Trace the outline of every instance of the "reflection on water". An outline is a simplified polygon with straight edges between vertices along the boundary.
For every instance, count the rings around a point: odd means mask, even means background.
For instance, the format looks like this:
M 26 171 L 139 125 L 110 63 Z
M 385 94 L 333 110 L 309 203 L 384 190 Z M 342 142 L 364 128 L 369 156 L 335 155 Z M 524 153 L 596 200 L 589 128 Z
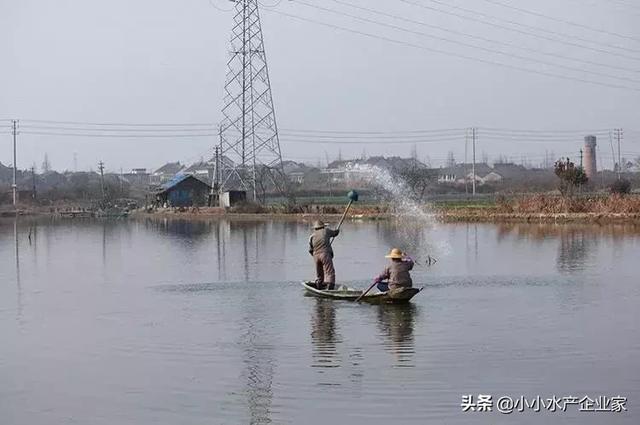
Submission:
M 573 230 L 561 233 L 560 238 L 559 252 L 557 258 L 557 266 L 559 271 L 568 272 L 583 270 L 592 259 L 598 241 L 597 237 Z
M 342 342 L 339 334 L 336 328 L 336 301 L 327 299 L 317 298 L 314 303 L 314 308 L 310 315 L 311 327 L 311 339 L 313 346 L 312 354 L 313 358 L 313 367 L 327 368 L 340 367 L 341 363 L 338 353 L 338 345 Z
M 583 234 L 598 237 L 608 237 L 616 239 L 622 238 L 628 236 L 640 235 L 640 225 L 631 223 L 611 224 L 602 225 L 598 224 L 579 224 L 575 223 L 565 224 L 539 223 L 498 223 L 500 224 L 490 225 L 495 227 L 498 236 L 498 240 L 502 240 L 508 235 L 516 235 L 518 239 L 533 241 L 541 241 L 550 238 L 559 236 L 564 233 L 570 232 Z
M 13 226 L 14 236 L 15 256 L 15 260 L 16 280 L 19 287 L 20 285 L 20 260 L 19 249 L 18 226 L 18 221 L 17 218 L 14 222 Z
M 269 339 L 269 327 L 273 326 L 272 322 L 265 319 L 271 316 L 271 312 L 255 293 L 250 293 L 245 303 L 243 322 L 244 331 L 241 335 L 240 344 L 242 348 L 244 368 L 243 376 L 246 383 L 246 400 L 251 425 L 271 423 L 271 407 L 273 395 L 272 387 L 276 364 L 274 356 L 274 342 Z
M 619 245 L 624 237 L 640 235 L 640 226 L 632 224 L 589 225 L 585 224 L 537 224 L 515 223 L 513 224 L 498 224 L 496 233 L 498 242 L 507 242 L 507 237 L 514 236 L 519 240 L 540 244 L 546 241 L 558 240 L 558 245 L 556 259 L 556 266 L 559 271 L 566 273 L 584 270 L 597 263 L 598 247 L 601 241 L 605 239 L 612 239 L 614 247 Z
M 19 322 L 21 320 L 23 311 L 23 291 L 21 282 L 20 263 L 19 235 L 18 226 L 18 219 L 16 218 L 13 223 L 14 240 L 15 250 L 15 277 L 16 281 L 17 307 L 16 316 Z
M 378 326 L 382 335 L 384 336 L 388 349 L 394 356 L 396 366 L 403 367 L 414 367 L 412 362 L 415 351 L 413 332 L 414 334 L 415 317 L 419 308 L 414 304 L 410 303 L 403 305 L 380 305 L 377 312 L 378 320 Z
M 436 266 L 414 268 L 414 283 L 426 286 L 422 294 L 405 306 L 359 304 L 304 297 L 299 283 L 312 269 L 307 250 L 308 224 L 281 221 L 179 220 L 0 220 L 0 367 L 0 414 L 2 425 L 66 423 L 124 423 L 172 425 L 182 423 L 321 424 L 468 423 L 470 416 L 459 412 L 460 394 L 488 391 L 576 392 L 617 393 L 640 400 L 637 375 L 639 352 L 637 255 L 640 244 L 639 226 L 595 226 L 511 224 L 450 224 L 430 227 L 421 232 L 409 223 L 346 223 L 336 246 L 336 262 L 341 278 L 354 287 L 367 287 L 371 277 L 382 269 L 389 246 L 398 245 L 410 251 L 428 253 L 442 241 L 451 246 L 451 254 L 439 256 Z M 601 417 L 565 413 L 569 423 L 598 423 Z M 620 422 L 638 423 L 633 411 Z

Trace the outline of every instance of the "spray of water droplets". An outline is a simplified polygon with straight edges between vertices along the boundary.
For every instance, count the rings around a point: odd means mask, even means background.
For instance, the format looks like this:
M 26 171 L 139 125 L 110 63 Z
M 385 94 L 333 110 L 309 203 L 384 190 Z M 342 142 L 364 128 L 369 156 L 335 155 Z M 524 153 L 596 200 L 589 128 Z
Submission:
M 429 255 L 436 258 L 448 255 L 450 251 L 450 246 L 447 240 L 436 239 L 438 223 L 434 212 L 429 204 L 420 203 L 415 201 L 411 190 L 402 178 L 393 174 L 387 169 L 367 164 L 356 164 L 351 168 L 365 178 L 375 187 L 377 196 L 381 199 L 387 201 L 391 207 L 394 217 L 388 230 L 389 234 L 384 236 L 390 246 L 396 246 L 409 253 L 418 259 L 424 261 Z

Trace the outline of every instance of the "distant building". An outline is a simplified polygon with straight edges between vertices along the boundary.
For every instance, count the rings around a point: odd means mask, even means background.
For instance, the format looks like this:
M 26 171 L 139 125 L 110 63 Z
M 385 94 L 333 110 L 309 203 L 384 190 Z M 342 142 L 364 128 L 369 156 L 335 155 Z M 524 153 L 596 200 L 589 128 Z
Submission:
M 201 161 L 196 163 L 195 163 L 190 166 L 182 171 L 185 174 L 191 174 L 201 179 L 208 181 L 212 181 L 214 176 L 215 166 L 214 162 L 210 161 Z
M 288 174 L 288 177 L 291 182 L 299 184 L 303 184 L 304 182 L 305 172 L 301 171 L 293 171 Z
M 150 177 L 150 184 L 161 185 L 169 181 L 175 177 L 178 173 L 184 169 L 184 166 L 179 162 L 172 162 L 164 165 L 152 173 Z
M 437 181 L 440 183 L 464 185 L 465 181 L 470 184 L 474 179 L 473 164 L 467 164 L 461 163 L 451 167 L 445 167 L 438 170 L 438 176 Z M 490 177 L 488 182 L 497 178 L 497 174 L 494 170 L 485 163 L 477 163 L 475 166 L 475 178 L 477 184 L 484 184 L 483 176 L 488 176 L 493 171 L 496 175 Z
M 220 200 L 220 207 L 232 207 L 241 203 L 246 202 L 247 198 L 247 193 L 243 190 L 234 190 L 230 191 L 225 191 L 221 193 Z
M 123 173 L 122 178 L 130 184 L 136 186 L 148 186 L 150 183 L 150 174 L 148 173 L 146 168 L 133 168 L 130 173 Z
M 583 164 L 585 173 L 588 179 L 591 179 L 595 177 L 597 173 L 596 150 L 596 136 L 589 135 L 584 138 L 585 145 L 584 150 L 584 162 Z
M 211 190 L 211 186 L 207 183 L 191 175 L 184 174 L 176 176 L 171 180 L 163 184 L 161 189 L 155 193 L 156 201 L 160 205 L 164 205 L 165 203 L 169 206 L 174 207 L 204 206 L 208 205 L 209 197 Z
M 484 184 L 489 183 L 498 183 L 502 181 L 503 180 L 503 176 L 498 173 L 494 171 L 491 172 L 483 176 L 481 182 Z

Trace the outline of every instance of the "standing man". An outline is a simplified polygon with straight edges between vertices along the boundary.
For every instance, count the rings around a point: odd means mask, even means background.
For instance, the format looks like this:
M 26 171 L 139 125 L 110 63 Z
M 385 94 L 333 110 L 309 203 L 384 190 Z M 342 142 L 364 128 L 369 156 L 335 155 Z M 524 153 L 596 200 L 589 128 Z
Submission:
M 331 238 L 336 237 L 339 233 L 339 229 L 334 230 L 325 227 L 325 224 L 321 221 L 316 221 L 313 226 L 314 230 L 309 239 L 309 252 L 313 257 L 314 262 L 316 269 L 316 274 L 317 278 L 315 283 L 317 289 L 326 289 L 333 290 L 335 287 L 335 271 L 333 263 L 333 251 L 331 245 Z

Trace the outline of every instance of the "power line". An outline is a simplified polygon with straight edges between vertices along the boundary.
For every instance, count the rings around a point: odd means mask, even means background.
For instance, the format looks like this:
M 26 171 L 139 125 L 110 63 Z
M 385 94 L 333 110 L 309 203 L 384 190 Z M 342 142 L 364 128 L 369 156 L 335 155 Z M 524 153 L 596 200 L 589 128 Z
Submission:
M 336 134 L 347 134 L 370 135 L 406 134 L 419 133 L 447 133 L 464 131 L 466 128 L 455 128 L 433 129 L 402 130 L 398 131 L 365 131 L 343 130 L 331 130 L 309 129 L 288 129 L 286 128 L 282 130 L 286 133 L 303 133 Z
M 374 131 L 370 130 L 353 130 L 294 128 L 282 128 L 283 132 L 290 134 L 301 133 L 299 134 L 312 136 L 317 134 L 318 136 L 335 134 L 340 135 L 377 135 L 381 136 L 390 135 L 407 135 L 407 137 L 414 137 L 413 134 L 419 135 L 423 134 L 427 135 L 432 134 L 453 133 L 465 131 L 467 127 L 453 127 L 449 128 L 398 130 L 391 131 L 387 130 Z M 501 132 L 532 133 L 605 133 L 611 130 L 606 128 L 594 129 L 550 129 L 546 130 L 536 129 L 521 129 L 501 127 L 478 127 L 480 130 Z M 131 131 L 140 132 L 157 131 L 161 132 L 172 131 L 199 131 L 204 129 L 180 129 L 176 130 L 171 128 L 149 129 L 123 128 L 119 129 L 105 128 L 106 129 L 82 127 L 82 130 L 99 131 L 109 132 L 112 131 Z M 187 126 L 191 125 L 204 126 L 210 128 L 215 128 L 216 123 L 206 123 L 198 124 L 190 123 L 184 124 L 162 123 L 153 124 L 139 123 L 129 123 L 124 126 L 136 127 L 153 125 L 156 126 Z M 97 122 L 91 123 L 76 121 L 67 121 L 37 120 L 39 122 L 67 124 L 72 123 L 100 126 L 123 125 L 111 122 Z M 25 122 L 34 122 L 35 120 L 27 120 L 21 119 L 21 128 L 42 129 L 48 128 L 55 129 L 66 130 L 71 129 L 66 127 L 58 127 L 54 126 L 48 127 L 37 125 L 24 125 Z M 640 132 L 640 130 L 629 129 L 628 132 Z M 11 129 L 13 125 L 8 125 L 7 128 Z M 72 128 L 74 132 L 76 128 Z
M 360 10 L 395 19 L 405 22 L 411 23 L 453 34 L 473 39 L 481 40 L 490 43 L 534 53 L 570 61 L 591 65 L 626 71 L 640 74 L 640 70 L 604 63 L 570 57 L 533 48 L 527 47 L 514 43 L 510 43 L 497 40 L 460 31 L 453 30 L 445 27 L 439 26 L 393 14 L 388 13 L 338 0 L 330 0 L 336 3 Z
M 463 15 L 407 0 L 400 0 L 400 1 L 413 6 L 425 9 L 471 21 L 517 33 L 566 45 L 594 51 L 610 55 L 621 57 L 632 60 L 640 61 L 638 57 L 624 55 L 599 48 L 547 36 L 534 32 L 526 31 L 468 16 Z M 540 28 L 508 20 L 504 20 L 476 11 L 456 6 L 446 5 L 452 8 L 461 10 L 478 15 L 488 17 L 495 20 L 506 22 L 512 25 L 520 26 L 526 28 L 530 28 L 536 31 L 548 32 L 556 34 L 562 37 L 578 38 L 578 40 L 594 44 L 600 44 L 595 42 L 566 34 L 558 33 Z M 608 47 L 618 48 L 615 46 L 604 45 Z
M 260 6 L 267 8 L 273 8 L 277 7 L 281 4 L 282 0 L 277 0 L 276 3 L 275 3 L 271 5 L 264 4 L 262 1 L 259 1 Z
M 549 130 L 527 129 L 514 129 L 508 128 L 486 127 L 479 127 L 479 129 L 484 130 L 500 132 L 537 133 L 595 133 L 608 133 L 609 129 L 578 129 L 574 130 L 560 129 Z
M 574 35 L 525 24 L 516 21 L 500 18 L 475 10 L 448 4 L 441 0 L 427 0 L 427 1 L 448 7 L 453 9 L 465 11 L 465 12 L 487 17 L 494 20 L 509 23 L 509 24 L 531 29 L 537 31 L 545 32 L 551 34 L 561 37 L 568 37 L 579 41 L 616 49 L 627 51 L 634 53 L 640 53 L 640 50 L 628 48 L 612 44 L 604 43 L 595 40 L 587 39 Z M 640 58 L 636 58 L 636 60 L 640 60 Z
M 211 6 L 219 11 L 227 13 L 233 10 L 233 7 L 232 7 L 228 9 L 224 9 L 214 4 L 215 3 L 211 0 L 208 0 L 208 1 L 210 5 Z
M 398 134 L 376 135 L 351 135 L 337 134 L 333 135 L 319 134 L 315 135 L 286 133 L 283 133 L 284 136 L 296 138 L 309 139 L 360 139 L 364 140 L 387 139 L 401 138 L 409 140 L 414 139 L 434 138 L 452 136 L 457 136 L 463 134 L 462 132 L 447 132 L 445 133 L 417 134 Z
M 578 68 L 561 64 L 548 62 L 525 56 L 523 56 L 489 48 L 475 45 L 443 37 L 433 35 L 418 31 L 413 30 L 379 21 L 354 15 L 333 9 L 304 2 L 300 0 L 295 0 L 299 4 L 319 10 L 344 16 L 363 22 L 371 23 L 399 31 L 422 36 L 474 49 L 482 50 L 491 53 L 502 55 L 508 57 L 526 61 L 536 64 L 541 64 L 554 67 L 561 68 L 573 71 L 600 76 L 613 79 L 627 81 L 633 83 L 640 83 L 640 80 L 624 77 L 617 77 L 610 74 Z
M 214 129 L 212 127 L 208 128 L 128 128 L 124 127 L 118 128 L 109 127 L 111 128 L 81 127 L 51 126 L 27 125 L 22 127 L 26 129 L 43 130 L 68 131 L 75 132 L 81 131 L 92 132 L 133 132 L 138 133 L 161 132 L 183 132 L 187 133 L 192 132 L 200 132 Z
M 368 140 L 364 141 L 344 140 L 304 140 L 284 138 L 282 140 L 283 143 L 310 144 L 355 144 L 359 145 L 380 144 L 392 145 L 393 144 L 409 144 L 440 143 L 446 141 L 459 141 L 463 140 L 463 133 L 459 136 L 453 137 L 444 137 L 436 139 L 408 140 Z
M 543 71 L 529 69 L 518 66 L 487 59 L 479 58 L 463 54 L 454 53 L 447 51 L 416 44 L 392 38 L 357 30 L 304 17 L 284 12 L 271 9 L 264 9 L 269 13 L 273 13 L 299 20 L 368 37 L 422 50 L 440 54 L 469 60 L 516 70 L 529 73 L 579 82 L 611 88 L 640 91 L 640 88 L 626 86 L 615 84 L 601 82 Z
M 373 139 L 353 140 L 354 138 L 336 140 L 336 136 L 330 140 L 319 139 L 310 138 L 304 139 L 285 137 L 285 141 L 295 143 L 343 144 L 391 144 L 396 143 L 400 144 L 409 143 L 435 143 L 445 140 L 459 140 L 461 136 L 450 136 L 427 139 L 423 138 L 419 139 L 410 139 L 406 140 L 393 138 L 387 138 L 384 140 Z M 40 135 L 63 137 L 71 136 L 74 137 L 99 138 L 154 139 L 152 138 L 177 138 L 208 137 L 218 136 L 216 134 L 174 134 L 170 135 L 162 134 L 92 134 L 41 132 L 25 131 L 21 131 L 21 134 Z
M 630 4 L 627 2 L 623 0 L 609 0 L 621 5 L 636 10 L 640 10 L 640 8 L 638 5 Z
M 212 127 L 216 124 L 210 123 L 133 123 L 111 122 L 94 122 L 72 121 L 41 120 L 41 119 L 23 119 L 20 121 L 25 122 L 54 124 L 77 125 L 102 126 L 113 126 L 136 127 L 152 127 L 156 126 L 161 127 L 191 127 L 195 126 L 202 127 Z
M 482 0 L 482 1 L 510 9 L 518 11 L 525 14 L 543 18 L 568 25 L 598 33 L 602 33 L 621 38 L 640 42 L 638 38 L 610 31 L 600 28 L 595 28 L 592 26 L 582 24 L 551 16 L 537 12 L 514 6 L 513 5 L 496 0 Z
M 179 138 L 202 137 L 208 137 L 217 136 L 217 133 L 197 134 L 101 134 L 79 133 L 63 133 L 31 131 L 21 131 L 25 134 L 38 135 L 61 136 L 95 137 L 114 138 Z

